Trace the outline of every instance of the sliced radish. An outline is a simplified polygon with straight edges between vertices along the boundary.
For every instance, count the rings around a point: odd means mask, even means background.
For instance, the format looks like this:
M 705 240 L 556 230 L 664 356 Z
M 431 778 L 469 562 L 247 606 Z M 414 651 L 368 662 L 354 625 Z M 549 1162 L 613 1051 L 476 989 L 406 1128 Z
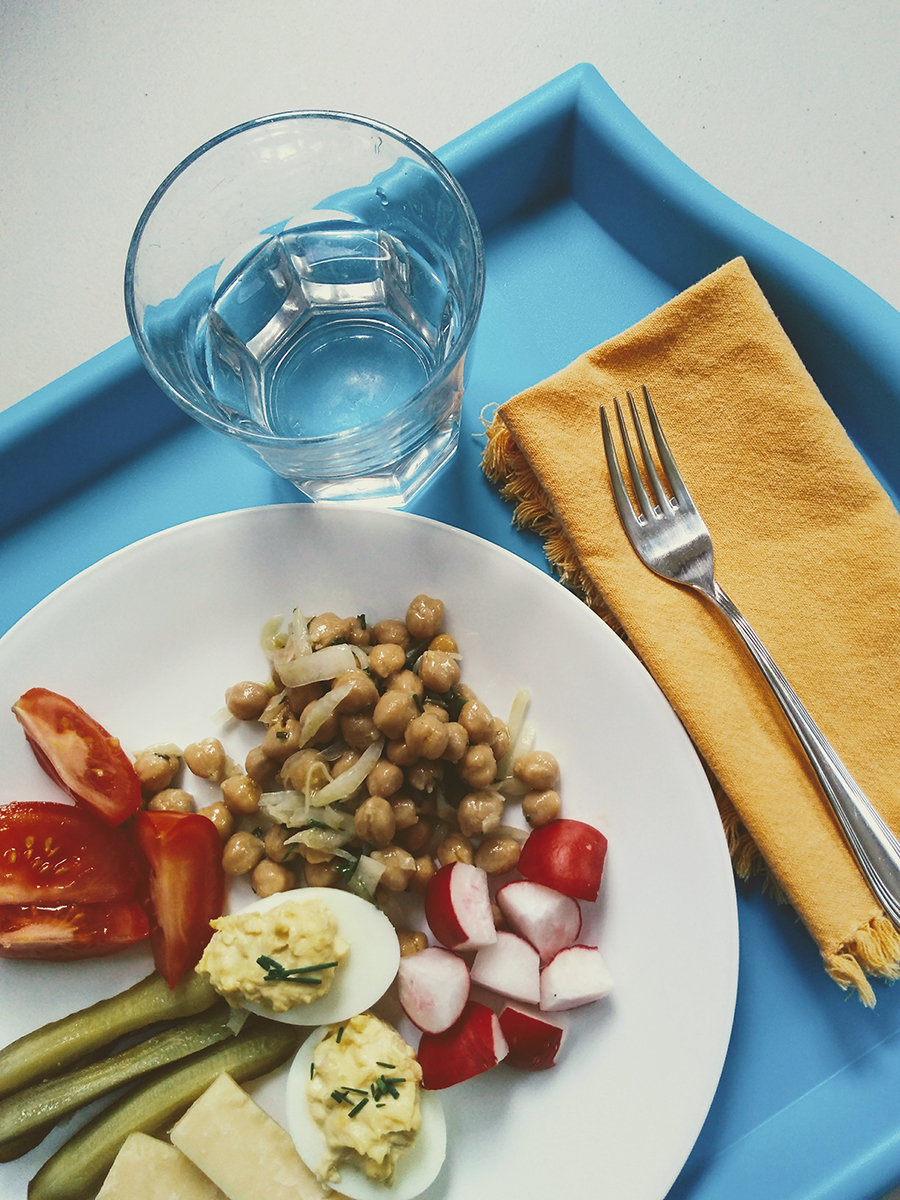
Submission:
M 516 934 L 505 931 L 497 931 L 495 943 L 478 950 L 471 969 L 472 981 L 504 996 L 527 1003 L 538 1004 L 540 996 L 540 960 L 537 950 L 528 942 Z
M 486 872 L 474 866 L 457 861 L 442 867 L 431 880 L 426 891 L 424 908 L 427 922 L 437 940 L 451 950 L 473 950 L 495 943 L 496 935 Z
M 557 819 L 532 831 L 523 846 L 517 866 L 519 871 L 525 878 L 544 885 L 571 897 L 589 901 L 596 901 L 599 891 L 607 847 L 607 839 L 599 830 L 583 822 L 570 819 Z
M 470 978 L 467 964 L 451 951 L 436 947 L 430 947 L 418 953 L 401 958 L 398 973 L 399 998 L 406 1015 L 422 1032 L 441 1033 L 455 1023 L 462 1013 L 470 993 Z
M 577 945 L 561 949 L 540 974 L 540 1008 L 544 1011 L 560 1011 L 580 1006 L 603 998 L 609 994 L 613 986 L 612 978 L 599 950 L 595 947 Z
M 438 1090 L 451 1086 L 489 1070 L 508 1055 L 508 1047 L 495 1013 L 486 1005 L 469 1000 L 457 1022 L 444 1032 L 434 1034 L 422 1033 L 418 1050 L 418 1058 L 423 1074 L 422 1084 L 425 1089 Z
M 531 943 L 538 951 L 542 960 L 547 962 L 561 949 L 574 943 L 581 930 L 582 921 L 581 910 L 577 900 L 556 890 L 530 880 L 519 880 L 504 885 L 498 890 L 496 898 L 504 917 L 512 929 Z
M 561 1027 L 508 1005 L 499 1015 L 500 1026 L 510 1050 L 504 1062 L 515 1068 L 525 1070 L 542 1070 L 554 1066 L 562 1041 L 564 1032 Z

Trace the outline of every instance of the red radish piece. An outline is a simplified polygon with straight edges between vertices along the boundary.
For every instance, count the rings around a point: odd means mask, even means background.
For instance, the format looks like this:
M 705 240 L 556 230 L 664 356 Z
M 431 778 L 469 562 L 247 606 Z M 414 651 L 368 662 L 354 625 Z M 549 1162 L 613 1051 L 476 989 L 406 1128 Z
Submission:
M 486 1005 L 469 1000 L 457 1022 L 444 1032 L 435 1034 L 422 1033 L 417 1055 L 423 1073 L 422 1086 L 428 1090 L 439 1090 L 456 1084 L 489 1070 L 508 1055 L 508 1047 L 495 1013 Z
M 425 896 L 425 917 L 436 939 L 451 950 L 473 950 L 495 943 L 496 937 L 486 871 L 471 865 L 456 861 L 441 868 L 430 881 Z
M 401 958 L 398 973 L 398 986 L 400 1003 L 409 1019 L 424 1033 L 441 1033 L 455 1023 L 462 1013 L 469 996 L 471 984 L 467 965 L 461 958 L 449 951 L 438 947 L 430 947 L 416 954 Z
M 543 1070 L 554 1066 L 562 1041 L 564 1032 L 561 1027 L 507 1005 L 499 1015 L 500 1026 L 510 1050 L 504 1062 L 515 1068 L 525 1070 Z
M 576 900 L 544 885 L 527 880 L 520 880 L 506 884 L 498 890 L 496 898 L 502 912 L 511 928 L 531 943 L 538 951 L 542 960 L 546 963 L 561 949 L 574 943 L 581 931 L 582 919 L 580 907 Z
M 501 995 L 527 1003 L 538 1004 L 540 996 L 540 960 L 537 950 L 529 943 L 514 933 L 498 930 L 495 943 L 479 950 L 476 955 L 471 970 L 472 981 Z
M 600 831 L 584 822 L 563 818 L 537 828 L 530 833 L 522 849 L 517 866 L 519 871 L 525 878 L 544 885 L 571 897 L 588 901 L 596 901 L 599 891 L 608 841 Z
M 606 997 L 612 989 L 614 983 L 598 948 L 578 945 L 565 948 L 559 952 L 543 970 L 540 977 L 540 1009 L 544 1011 L 561 1011 L 587 1004 Z

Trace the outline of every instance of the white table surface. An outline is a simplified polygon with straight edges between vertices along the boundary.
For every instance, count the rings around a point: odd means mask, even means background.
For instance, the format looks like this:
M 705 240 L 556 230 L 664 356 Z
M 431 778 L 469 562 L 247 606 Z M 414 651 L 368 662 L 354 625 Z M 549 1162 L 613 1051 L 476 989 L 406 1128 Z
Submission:
M 455 0 L 327 0 L 0 0 L 0 409 L 7 407 L 127 335 L 121 280 L 128 241 L 143 205 L 168 171 L 205 139 L 245 119 L 290 108 L 319 107 L 365 113 L 403 129 L 434 149 L 581 60 L 591 62 L 635 114 L 679 157 L 742 205 L 821 251 L 900 308 L 900 3 L 896 0 Z

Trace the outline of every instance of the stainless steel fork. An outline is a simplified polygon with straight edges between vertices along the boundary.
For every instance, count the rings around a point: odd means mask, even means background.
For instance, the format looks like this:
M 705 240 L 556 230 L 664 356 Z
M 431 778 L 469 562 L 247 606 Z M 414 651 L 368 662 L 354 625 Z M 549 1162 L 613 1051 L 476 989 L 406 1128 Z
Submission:
M 780 704 L 810 762 L 862 872 L 878 900 L 895 924 L 900 926 L 900 843 L 849 773 L 759 639 L 714 577 L 712 540 L 678 470 L 663 433 L 647 388 L 643 388 L 650 428 L 669 493 L 657 471 L 632 393 L 626 394 L 646 476 L 656 500 L 648 495 L 617 398 L 614 405 L 638 511 L 633 508 L 621 471 L 605 407 L 600 407 L 603 441 L 616 507 L 628 538 L 643 563 L 661 577 L 699 591 L 721 611 L 740 635 Z

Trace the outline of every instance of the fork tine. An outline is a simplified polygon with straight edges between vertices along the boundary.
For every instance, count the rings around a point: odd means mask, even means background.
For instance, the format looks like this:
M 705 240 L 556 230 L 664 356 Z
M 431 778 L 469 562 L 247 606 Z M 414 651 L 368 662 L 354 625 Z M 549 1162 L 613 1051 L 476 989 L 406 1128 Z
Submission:
M 655 494 L 657 503 L 661 509 L 666 510 L 671 503 L 658 473 L 648 445 L 641 419 L 631 391 L 626 392 L 633 425 L 636 433 L 647 477 Z
M 621 406 L 616 397 L 614 401 L 620 433 L 628 465 L 633 489 L 637 498 L 639 511 L 645 521 L 653 515 L 654 507 L 643 481 L 632 447 L 630 437 L 626 428 Z
M 627 492 L 618 459 L 605 406 L 601 404 L 600 413 L 603 442 L 615 504 L 622 524 L 629 538 L 633 543 L 639 532 L 641 523 L 634 511 L 632 504 Z
M 642 389 L 653 436 L 662 466 L 676 501 L 681 508 L 693 507 L 693 502 L 681 475 L 662 430 L 658 417 L 647 387 L 643 385 Z

